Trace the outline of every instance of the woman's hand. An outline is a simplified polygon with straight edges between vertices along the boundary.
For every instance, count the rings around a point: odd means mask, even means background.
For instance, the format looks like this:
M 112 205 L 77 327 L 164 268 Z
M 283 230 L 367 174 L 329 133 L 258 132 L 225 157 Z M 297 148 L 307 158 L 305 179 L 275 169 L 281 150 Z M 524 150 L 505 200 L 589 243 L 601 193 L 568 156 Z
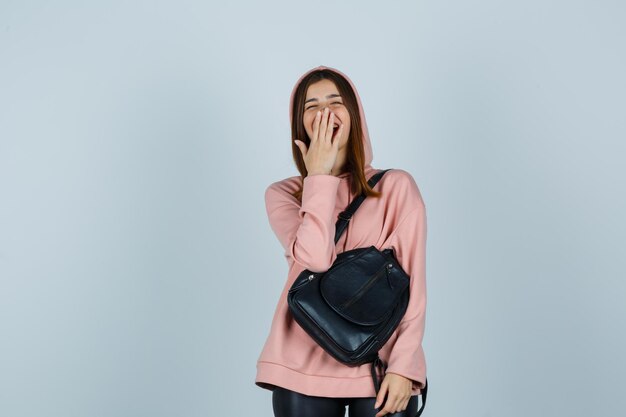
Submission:
M 325 108 L 323 114 L 318 110 L 313 125 L 313 135 L 308 149 L 303 141 L 296 139 L 294 141 L 301 151 L 307 171 L 308 175 L 323 174 L 330 174 L 337 157 L 339 140 L 333 140 L 334 113 Z M 336 137 L 339 137 L 343 130 L 343 123 L 340 123 Z
M 378 408 L 383 401 L 388 390 L 388 393 L 384 408 L 377 413 L 374 417 L 380 417 L 389 413 L 393 413 L 405 410 L 410 400 L 413 381 L 398 374 L 388 372 L 386 373 L 376 398 L 376 402 L 373 408 Z

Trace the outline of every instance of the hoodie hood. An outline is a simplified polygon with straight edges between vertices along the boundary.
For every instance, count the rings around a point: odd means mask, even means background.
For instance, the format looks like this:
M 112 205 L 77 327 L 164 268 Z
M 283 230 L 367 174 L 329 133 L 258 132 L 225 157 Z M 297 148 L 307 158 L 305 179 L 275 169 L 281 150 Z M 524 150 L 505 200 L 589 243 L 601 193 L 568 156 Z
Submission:
M 363 144 L 364 154 L 364 171 L 367 176 L 373 169 L 371 165 L 373 159 L 373 155 L 369 135 L 366 121 L 360 97 L 354 84 L 348 76 L 342 72 L 334 68 L 320 65 L 307 71 L 298 79 L 293 88 L 291 93 L 289 105 L 289 115 L 290 127 L 293 122 L 293 105 L 295 93 L 299 85 L 306 76 L 315 71 L 324 69 L 332 71 L 344 77 L 348 81 L 354 92 L 358 106 L 362 129 L 361 135 Z M 344 173 L 337 176 L 341 178 L 344 178 L 350 175 L 350 173 Z

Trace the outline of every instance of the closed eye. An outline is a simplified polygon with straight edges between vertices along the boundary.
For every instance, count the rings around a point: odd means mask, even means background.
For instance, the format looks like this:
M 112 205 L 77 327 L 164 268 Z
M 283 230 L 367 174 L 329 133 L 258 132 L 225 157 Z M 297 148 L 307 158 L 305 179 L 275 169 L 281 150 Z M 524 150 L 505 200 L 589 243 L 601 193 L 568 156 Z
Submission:
M 316 105 L 312 105 L 314 106 L 310 106 L 305 109 L 306 110 L 307 110 L 317 107 Z M 340 102 L 332 102 L 334 103 L 330 103 L 333 104 L 344 104 Z

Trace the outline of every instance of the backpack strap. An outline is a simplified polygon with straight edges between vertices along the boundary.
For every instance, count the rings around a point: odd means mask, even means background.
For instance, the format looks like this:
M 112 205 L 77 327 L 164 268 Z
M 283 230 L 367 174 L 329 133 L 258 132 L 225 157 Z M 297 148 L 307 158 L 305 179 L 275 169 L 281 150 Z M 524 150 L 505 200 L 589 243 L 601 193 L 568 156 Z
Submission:
M 362 203 L 366 197 L 365 193 L 363 193 L 353 200 L 346 209 L 338 214 L 338 219 L 336 225 L 335 244 L 337 243 L 340 237 L 348 225 L 349 220 L 350 220 L 358 208 Z M 387 171 L 391 169 L 386 169 L 379 172 L 372 176 L 368 182 L 369 186 L 373 188 Z

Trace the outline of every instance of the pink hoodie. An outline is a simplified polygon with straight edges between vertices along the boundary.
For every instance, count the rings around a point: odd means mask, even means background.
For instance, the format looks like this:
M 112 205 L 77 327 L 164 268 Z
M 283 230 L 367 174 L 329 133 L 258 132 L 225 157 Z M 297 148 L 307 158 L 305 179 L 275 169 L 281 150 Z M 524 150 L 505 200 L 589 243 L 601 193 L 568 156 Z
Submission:
M 270 331 L 257 362 L 256 385 L 273 391 L 275 385 L 308 395 L 331 397 L 376 397 L 369 363 L 354 367 L 347 366 L 336 360 L 321 348 L 293 319 L 287 305 L 287 292 L 301 271 L 308 269 L 314 272 L 323 272 L 330 268 L 338 253 L 360 247 L 374 245 L 380 250 L 393 246 L 398 261 L 410 278 L 410 298 L 407 310 L 397 329 L 379 352 L 380 358 L 388 364 L 387 371 L 407 377 L 413 381 L 412 395 L 420 394 L 426 380 L 426 364 L 422 345 L 425 323 L 426 301 L 425 265 L 426 225 L 426 210 L 421 194 L 411 174 L 401 169 L 394 169 L 385 173 L 374 189 L 382 192 L 382 198 L 366 197 L 335 246 L 334 240 L 337 217 L 355 197 L 349 191 L 349 172 L 339 175 L 313 175 L 305 177 L 301 205 L 291 194 L 302 180 L 299 175 L 269 184 L 265 192 L 265 202 L 270 225 L 284 249 L 284 255 L 289 266 L 287 278 L 276 307 Z M 368 179 L 380 170 L 371 167 L 373 156 L 366 122 L 360 98 L 352 81 L 339 70 L 324 66 L 319 66 L 306 72 L 296 83 L 291 95 L 289 110 L 292 119 L 292 105 L 297 86 L 307 74 L 318 69 L 331 69 L 348 79 L 356 95 L 362 124 L 365 155 L 365 175 Z

